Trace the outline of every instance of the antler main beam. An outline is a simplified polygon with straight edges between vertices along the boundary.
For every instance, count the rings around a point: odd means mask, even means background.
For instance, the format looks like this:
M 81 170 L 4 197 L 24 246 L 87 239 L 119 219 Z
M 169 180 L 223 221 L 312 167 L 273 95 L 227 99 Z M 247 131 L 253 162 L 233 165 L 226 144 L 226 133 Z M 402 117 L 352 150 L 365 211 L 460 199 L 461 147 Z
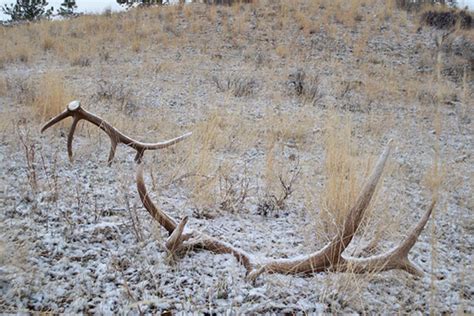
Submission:
M 111 146 L 108 159 L 108 164 L 111 164 L 115 155 L 116 148 L 119 143 L 124 144 L 136 150 L 137 152 L 135 159 L 136 162 L 141 162 L 143 155 L 146 150 L 153 150 L 165 148 L 175 144 L 189 137 L 192 133 L 190 132 L 175 138 L 163 142 L 151 143 L 146 143 L 135 140 L 124 134 L 115 128 L 103 119 L 90 112 L 89 112 L 82 108 L 79 101 L 71 101 L 68 105 L 65 111 L 50 120 L 42 127 L 41 132 L 43 132 L 50 127 L 68 117 L 72 117 L 73 121 L 68 135 L 67 144 L 68 155 L 71 162 L 73 158 L 72 145 L 75 130 L 79 121 L 84 120 L 88 121 L 103 130 L 109 137 L 111 141 Z

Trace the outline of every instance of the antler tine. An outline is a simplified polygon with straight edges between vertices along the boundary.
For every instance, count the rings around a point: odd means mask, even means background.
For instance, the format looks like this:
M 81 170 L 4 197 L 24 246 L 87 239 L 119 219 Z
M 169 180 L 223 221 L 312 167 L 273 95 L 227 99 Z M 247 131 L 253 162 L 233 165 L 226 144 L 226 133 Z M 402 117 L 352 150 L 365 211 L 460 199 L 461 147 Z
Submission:
M 71 128 L 68 135 L 68 152 L 69 158 L 72 162 L 72 145 L 73 137 L 77 124 L 81 120 L 86 120 L 103 130 L 109 137 L 111 141 L 111 148 L 109 152 L 108 161 L 109 166 L 112 162 L 116 151 L 116 147 L 118 143 L 122 143 L 136 150 L 137 152 L 135 159 L 136 162 L 141 162 L 143 155 L 146 150 L 153 150 L 166 148 L 179 142 L 187 138 L 193 134 L 190 132 L 175 138 L 166 141 L 154 143 L 145 143 L 137 141 L 129 137 L 122 133 L 110 124 L 101 118 L 81 108 L 81 105 L 79 101 L 73 101 L 68 105 L 66 110 L 46 123 L 41 130 L 41 132 L 60 121 L 70 116 L 74 118 Z
M 118 144 L 117 140 L 115 138 L 111 138 L 111 145 L 108 158 L 108 165 L 110 166 L 112 164 L 114 156 L 115 156 L 116 148 Z M 135 161 L 140 162 L 142 161 L 137 161 L 135 158 Z
M 68 134 L 67 143 L 67 148 L 69 160 L 72 162 L 73 160 L 72 144 L 75 130 L 79 121 L 79 119 L 78 118 L 74 118 L 73 122 L 70 128 L 70 130 Z
M 172 233 L 169 237 L 165 245 L 166 247 L 173 255 L 182 248 L 182 244 L 185 240 L 190 238 L 190 235 L 183 235 L 184 230 L 188 220 L 188 216 L 185 216 L 178 225 L 177 227 Z
M 389 140 L 384 150 L 380 156 L 372 173 L 359 194 L 355 204 L 350 210 L 344 222 L 343 227 L 340 233 L 334 237 L 327 250 L 326 254 L 329 258 L 330 264 L 336 264 L 341 257 L 341 253 L 345 250 L 352 240 L 364 216 L 366 210 L 372 198 L 378 183 L 381 177 L 387 160 L 390 153 L 392 140 Z
M 397 247 L 395 252 L 399 255 L 406 257 L 411 249 L 414 245 L 416 243 L 417 239 L 423 230 L 433 211 L 436 205 L 437 201 L 436 199 L 433 199 L 430 206 L 423 216 L 422 216 L 417 224 L 407 236 L 403 242 Z
M 66 118 L 73 115 L 72 114 L 67 108 L 66 110 L 51 119 L 46 123 L 44 125 L 41 129 L 41 133 L 42 133 L 47 129 L 57 123 Z
M 392 269 L 400 269 L 417 276 L 422 276 L 423 274 L 422 270 L 409 260 L 408 255 L 409 252 L 415 244 L 431 215 L 436 205 L 436 200 L 434 199 L 428 209 L 413 228 L 401 244 L 389 251 L 385 253 L 367 258 L 352 258 L 354 257 L 343 258 L 341 264 L 345 270 L 357 273 L 364 273 L 378 271 L 384 271 Z

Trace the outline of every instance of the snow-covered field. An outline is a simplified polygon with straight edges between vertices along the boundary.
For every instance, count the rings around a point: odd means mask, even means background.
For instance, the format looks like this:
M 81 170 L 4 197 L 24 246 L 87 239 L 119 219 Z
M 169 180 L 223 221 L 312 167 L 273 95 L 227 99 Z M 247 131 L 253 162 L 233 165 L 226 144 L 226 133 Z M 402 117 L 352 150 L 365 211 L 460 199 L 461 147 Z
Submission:
M 315 9 L 305 1 L 300 11 L 285 10 L 271 4 L 214 9 L 198 4 L 185 9 L 170 8 L 135 11 L 112 17 L 83 17 L 61 24 L 42 25 L 37 37 L 29 37 L 33 30 L 0 29 L 9 43 L 26 41 L 34 49 L 27 61 L 7 60 L 0 68 L 0 226 L 0 313 L 18 313 L 30 311 L 107 314 L 128 312 L 135 314 L 171 311 L 218 313 L 308 312 L 325 313 L 449 313 L 474 313 L 472 185 L 473 174 L 472 69 L 458 73 L 473 53 L 472 30 L 452 34 L 437 51 L 436 38 L 443 32 L 424 27 L 417 31 L 416 18 L 396 10 L 388 14 L 381 3 L 362 9 L 354 27 L 343 15 L 332 28 L 321 22 L 331 7 Z M 355 174 L 360 183 L 389 138 L 396 142 L 365 226 L 345 253 L 364 256 L 364 247 L 377 235 L 374 251 L 380 253 L 399 243 L 437 194 L 438 206 L 409 256 L 425 273 L 419 278 L 397 270 L 366 275 L 326 272 L 310 276 L 263 274 L 254 284 L 245 280 L 245 269 L 231 255 L 218 255 L 205 251 L 192 251 L 174 260 L 165 251 L 166 233 L 143 208 L 136 189 L 134 151 L 120 145 L 113 165 L 107 166 L 109 139 L 102 131 L 88 123 L 81 123 L 74 139 L 74 163 L 69 163 L 65 142 L 70 122 L 39 133 L 43 123 L 63 106 L 43 116 L 37 107 L 45 94 L 58 89 L 57 81 L 49 81 L 51 73 L 62 78 L 68 101 L 79 98 L 83 107 L 101 116 L 127 134 L 144 141 L 159 141 L 193 131 L 192 137 L 166 150 L 145 152 L 146 183 L 153 201 L 177 220 L 188 214 L 190 226 L 253 254 L 256 260 L 265 257 L 292 257 L 320 249 L 331 236 L 323 231 L 328 216 L 322 213 L 328 193 L 330 136 L 347 136 Z M 290 195 L 280 207 L 270 208 L 271 196 L 280 194 L 279 177 L 287 180 L 300 168 Z M 303 69 L 316 94 L 297 96 L 295 76 Z M 138 28 L 125 34 L 106 31 L 120 29 L 124 25 L 134 25 Z M 53 37 L 52 49 L 44 49 L 44 33 Z M 70 40 L 59 32 L 74 32 Z M 49 95 L 51 105 L 58 98 Z

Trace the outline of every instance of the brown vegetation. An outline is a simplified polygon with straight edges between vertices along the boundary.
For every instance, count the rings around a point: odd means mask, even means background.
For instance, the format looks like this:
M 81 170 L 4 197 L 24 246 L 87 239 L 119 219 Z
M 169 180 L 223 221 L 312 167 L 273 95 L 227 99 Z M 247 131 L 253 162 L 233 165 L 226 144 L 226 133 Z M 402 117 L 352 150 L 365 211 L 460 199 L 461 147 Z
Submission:
M 113 169 L 95 168 L 107 159 L 100 154 L 110 139 L 90 124 L 77 124 L 74 167 L 64 163 L 61 144 L 66 142 L 68 130 L 62 127 L 39 137 L 40 123 L 61 112 L 73 98 L 120 130 L 133 131 L 133 139 L 170 139 L 191 130 L 194 135 L 178 146 L 147 154 L 147 177 L 151 178 L 148 191 L 172 217 L 189 219 L 187 225 L 195 230 L 205 228 L 209 235 L 220 236 L 223 220 L 237 220 L 225 228 L 232 239 L 242 240 L 241 248 L 273 258 L 314 252 L 329 242 L 345 219 L 373 165 L 381 144 L 391 138 L 397 139 L 393 157 L 386 165 L 385 175 L 353 240 L 343 255 L 361 258 L 383 253 L 401 239 L 420 215 L 416 210 L 436 196 L 439 206 L 411 253 L 427 275 L 418 280 L 395 272 L 360 277 L 350 273 L 317 275 L 302 287 L 295 279 L 270 275 L 263 276 L 268 291 L 266 299 L 252 297 L 256 305 L 264 300 L 287 302 L 283 288 L 292 288 L 304 297 L 315 286 L 323 288 L 317 295 L 326 312 L 380 312 L 386 305 L 401 313 L 469 311 L 469 242 L 472 204 L 470 183 L 473 81 L 472 30 L 456 26 L 448 31 L 431 28 L 420 22 L 420 12 L 399 10 L 396 1 L 360 0 L 306 0 L 276 1 L 264 0 L 226 6 L 189 5 L 142 8 L 100 16 L 87 15 L 64 21 L 48 21 L 0 28 L 0 124 L 2 153 L 15 154 L 16 161 L 5 159 L 0 169 L 5 175 L 22 171 L 26 181 L 13 181 L 0 187 L 0 194 L 18 196 L 18 200 L 0 199 L 9 215 L 26 208 L 19 218 L 31 216 L 41 226 L 48 211 L 68 238 L 89 222 L 100 222 L 103 213 L 115 213 L 125 206 L 132 241 L 144 242 L 167 235 L 148 219 L 129 180 L 112 178 L 105 184 L 102 175 L 128 174 L 131 164 L 125 151 L 117 151 Z M 197 291 L 193 297 L 179 296 L 179 300 L 202 306 L 218 306 L 221 288 L 229 295 L 248 288 L 219 279 L 219 292 Z M 126 304 L 146 304 L 147 295 L 172 285 L 158 283 L 153 290 L 138 289 L 129 278 Z M 33 247 L 41 242 L 38 235 L 34 241 L 9 239 L 0 244 L 5 249 L 24 249 L 30 258 L 46 258 Z M 19 262 L 22 277 L 35 283 L 39 273 L 24 267 L 23 260 L 12 256 L 4 259 L 4 263 Z M 238 226 L 250 217 L 252 233 L 257 241 L 273 232 L 272 239 L 253 247 L 247 240 L 248 228 Z M 190 256 L 195 271 L 204 275 L 208 257 Z M 24 229 L 8 223 L 4 233 L 13 236 Z M 85 234 L 67 241 L 87 243 L 97 237 Z M 454 292 L 450 307 L 443 303 L 448 290 Z M 73 220 L 78 213 L 92 218 L 77 224 Z M 111 242 L 125 233 L 109 232 Z M 58 312 L 64 311 L 67 299 L 58 303 Z M 137 254 L 146 253 L 145 246 L 139 244 Z M 113 193 L 94 194 L 105 187 Z M 30 195 L 31 187 L 42 194 Z M 381 300 L 366 301 L 368 295 Z M 174 272 L 182 266 L 167 267 Z M 118 202 L 115 187 L 120 187 Z M 39 291 L 35 286 L 25 292 Z

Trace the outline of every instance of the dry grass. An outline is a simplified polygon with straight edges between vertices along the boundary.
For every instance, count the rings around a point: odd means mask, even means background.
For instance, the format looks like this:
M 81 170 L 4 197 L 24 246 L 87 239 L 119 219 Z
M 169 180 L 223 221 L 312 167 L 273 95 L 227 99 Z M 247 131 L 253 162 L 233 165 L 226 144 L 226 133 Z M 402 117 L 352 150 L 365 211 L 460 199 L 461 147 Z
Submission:
M 393 1 L 359 0 L 306 0 L 278 1 L 262 0 L 233 6 L 206 6 L 198 4 L 132 10 L 126 13 L 103 16 L 81 16 L 73 20 L 44 22 L 0 29 L 0 36 L 5 44 L 0 47 L 0 103 L 10 105 L 0 119 L 2 140 L 7 138 L 20 107 L 34 110 L 40 122 L 62 111 L 70 99 L 80 98 L 86 108 L 101 116 L 125 133 L 143 141 L 154 141 L 175 137 L 190 129 L 194 132 L 191 139 L 169 149 L 146 155 L 154 162 L 149 166 L 155 195 L 182 194 L 184 211 L 192 211 L 195 217 L 217 217 L 225 212 L 244 213 L 267 203 L 310 219 L 305 244 L 314 249 L 333 237 L 355 199 L 385 138 L 397 137 L 400 146 L 386 172 L 391 184 L 383 183 L 356 241 L 361 244 L 347 251 L 364 256 L 384 249 L 380 245 L 395 240 L 414 217 L 408 209 L 421 203 L 406 204 L 406 192 L 442 194 L 446 189 L 442 184 L 456 168 L 447 170 L 445 152 L 441 142 L 431 146 L 424 141 L 434 134 L 440 139 L 448 138 L 442 121 L 451 119 L 442 112 L 460 100 L 462 116 L 467 120 L 472 116 L 472 73 L 466 69 L 459 83 L 454 82 L 442 73 L 451 56 L 437 54 L 427 31 L 417 36 L 414 17 L 396 9 Z M 364 310 L 363 292 L 374 276 L 330 275 L 319 299 L 324 303 L 338 301 Z M 95 155 L 98 148 L 108 151 L 108 138 L 94 126 L 87 123 L 79 125 L 77 136 L 83 138 L 75 153 L 88 157 Z M 131 227 L 137 240 L 141 240 L 137 215 L 126 194 L 129 183 L 124 183 L 120 193 L 130 215 Z M 288 82 L 295 69 L 304 69 L 308 75 L 299 90 L 289 90 Z M 421 182 L 420 170 L 427 170 L 425 158 L 408 159 L 420 152 L 432 154 L 433 163 Z M 118 161 L 130 153 L 119 149 L 117 156 Z M 61 70 L 44 73 L 45 64 Z M 433 301 L 440 296 L 434 279 Z M 434 269 L 442 258 L 433 253 Z M 409 143 L 415 136 L 421 139 L 422 145 Z M 292 183 L 291 193 L 286 197 L 285 185 Z M 467 125 L 460 120 L 459 131 L 468 130 Z M 333 309 L 334 314 L 344 309 L 340 306 Z M 434 252 L 441 246 L 433 242 Z
M 7 79 L 5 77 L 1 77 L 0 80 L 0 96 L 3 97 L 7 96 L 8 90 L 8 86 Z
M 57 73 L 47 73 L 39 78 L 38 83 L 35 87 L 36 94 L 31 105 L 36 113 L 37 113 L 42 120 L 48 119 L 62 112 L 70 101 L 74 99 L 62 76 Z
M 352 136 L 353 129 L 351 122 L 348 118 L 342 119 L 333 113 L 327 119 L 325 129 L 325 157 L 324 170 L 326 179 L 319 200 L 320 208 L 311 207 L 308 209 L 319 209 L 317 227 L 317 231 L 322 233 L 323 239 L 329 239 L 337 233 L 355 200 L 360 189 L 368 166 L 364 166 L 363 161 L 356 149 L 356 145 Z

